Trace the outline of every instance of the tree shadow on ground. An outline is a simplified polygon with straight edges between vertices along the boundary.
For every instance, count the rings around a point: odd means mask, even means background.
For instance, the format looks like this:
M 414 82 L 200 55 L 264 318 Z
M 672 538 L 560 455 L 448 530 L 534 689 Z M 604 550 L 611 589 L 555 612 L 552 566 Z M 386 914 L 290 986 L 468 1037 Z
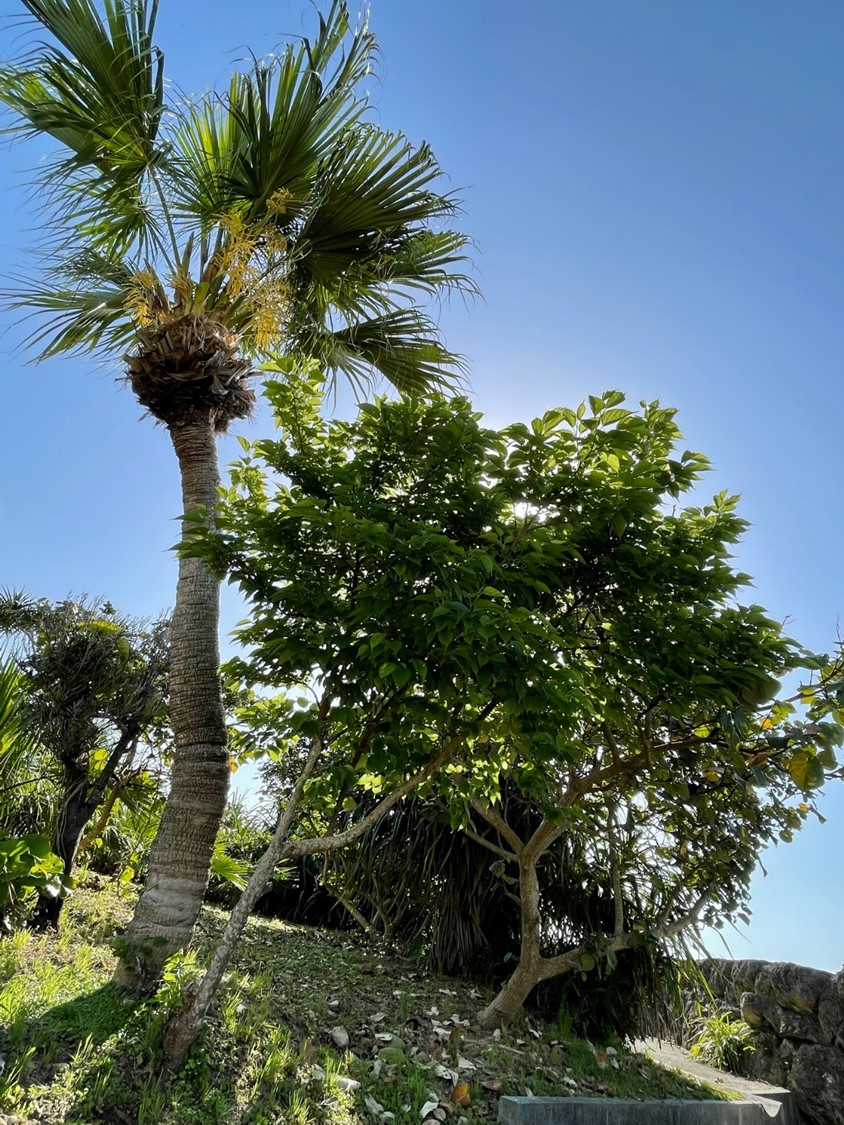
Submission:
M 37 1016 L 19 1018 L 0 1032 L 0 1049 L 5 1054 L 6 1066 L 0 1093 L 0 1108 L 17 1108 L 22 1095 L 37 1102 L 40 1087 L 61 1088 L 67 1109 L 64 1122 L 112 1121 L 117 1125 L 137 1122 L 136 1117 L 122 1111 L 121 1104 L 132 1102 L 131 1060 L 127 1054 L 125 1064 L 104 1046 L 116 1037 L 121 1037 L 138 1023 L 138 1007 L 116 984 L 108 983 L 99 988 L 53 1006 Z M 127 1047 L 131 1047 L 135 1035 L 127 1037 Z M 98 1112 L 98 1106 L 108 1106 L 108 1111 Z

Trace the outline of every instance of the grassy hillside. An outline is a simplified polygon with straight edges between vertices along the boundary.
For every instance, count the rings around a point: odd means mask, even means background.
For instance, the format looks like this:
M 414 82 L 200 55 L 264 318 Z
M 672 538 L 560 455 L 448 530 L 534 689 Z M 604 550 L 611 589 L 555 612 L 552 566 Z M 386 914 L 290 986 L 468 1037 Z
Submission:
M 221 911 L 204 910 L 198 947 L 172 968 L 155 1000 L 137 1004 L 110 985 L 114 941 L 134 906 L 131 893 L 119 898 L 112 887 L 79 889 L 67 906 L 60 936 L 23 933 L 0 941 L 0 1048 L 5 1065 L 0 1080 L 0 1111 L 21 1122 L 139 1125 L 195 1124 L 371 1125 L 372 1121 L 421 1123 L 423 1107 L 441 1108 L 454 1124 L 495 1120 L 500 1094 L 575 1094 L 582 1096 L 715 1097 L 719 1094 L 608 1043 L 590 1045 L 567 1034 L 564 1026 L 544 1025 L 528 1017 L 502 1033 L 478 1034 L 472 1024 L 486 997 L 470 985 L 429 975 L 388 951 L 376 951 L 350 936 L 257 919 L 250 924 L 238 957 L 202 1039 L 177 1078 L 161 1077 L 160 1035 L 167 1013 L 225 920 Z

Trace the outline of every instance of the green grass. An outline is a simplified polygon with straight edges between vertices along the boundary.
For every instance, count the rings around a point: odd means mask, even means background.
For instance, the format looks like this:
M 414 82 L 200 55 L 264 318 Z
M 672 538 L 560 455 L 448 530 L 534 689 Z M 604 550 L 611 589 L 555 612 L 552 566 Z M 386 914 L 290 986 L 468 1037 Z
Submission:
M 527 1015 L 502 1033 L 479 1033 L 472 1024 L 487 998 L 469 984 L 425 974 L 392 953 L 370 949 L 352 936 L 253 919 L 202 1038 L 177 1077 L 162 1079 L 161 1033 L 182 981 L 196 972 L 225 919 L 222 911 L 204 910 L 196 950 L 173 966 L 157 998 L 140 1003 L 129 1000 L 109 982 L 114 962 L 110 941 L 132 912 L 133 900 L 106 889 L 80 889 L 68 905 L 61 935 L 19 934 L 0 943 L 0 1049 L 7 1062 L 0 1080 L 0 1110 L 44 1123 L 136 1125 L 369 1125 L 376 1121 L 418 1122 L 425 1102 L 449 1102 L 456 1079 L 468 1083 L 471 1104 L 454 1110 L 448 1121 L 471 1123 L 495 1120 L 500 1094 L 702 1098 L 722 1095 L 610 1043 L 590 1045 L 573 1037 L 565 1026 L 548 1026 Z M 339 1026 L 349 1034 L 348 1049 L 338 1049 L 331 1034 Z

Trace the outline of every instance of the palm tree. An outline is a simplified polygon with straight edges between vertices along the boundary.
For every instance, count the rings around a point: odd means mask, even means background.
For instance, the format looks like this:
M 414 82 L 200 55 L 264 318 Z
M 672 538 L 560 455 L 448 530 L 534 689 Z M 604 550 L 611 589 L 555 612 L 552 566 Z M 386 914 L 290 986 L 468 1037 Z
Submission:
M 303 40 L 232 78 L 227 90 L 194 100 L 170 92 L 163 80 L 163 53 L 153 44 L 156 0 L 20 0 L 50 44 L 39 40 L 31 54 L 0 70 L 0 98 L 13 112 L 20 135 L 49 135 L 61 148 L 40 179 L 48 222 L 43 270 L 9 294 L 10 305 L 43 314 L 31 338 L 41 357 L 96 349 L 126 361 L 126 379 L 143 407 L 167 429 L 180 466 L 185 522 L 210 518 L 219 487 L 215 437 L 252 409 L 256 363 L 275 354 L 277 368 L 307 357 L 363 387 L 374 373 L 384 376 L 400 391 L 417 393 L 452 380 L 461 362 L 443 347 L 434 323 L 415 303 L 453 287 L 472 289 L 464 269 L 466 238 L 444 226 L 457 210 L 454 197 L 435 190 L 440 171 L 431 150 L 368 123 L 362 84 L 373 63 L 375 40 L 364 24 L 353 30 L 344 0 L 334 0 L 312 40 Z M 170 794 L 143 893 L 127 938 L 132 957 L 121 978 L 137 985 L 188 940 L 199 909 L 228 788 L 226 736 L 218 676 L 218 583 L 197 559 L 181 558 L 172 629 L 171 713 L 176 745 Z

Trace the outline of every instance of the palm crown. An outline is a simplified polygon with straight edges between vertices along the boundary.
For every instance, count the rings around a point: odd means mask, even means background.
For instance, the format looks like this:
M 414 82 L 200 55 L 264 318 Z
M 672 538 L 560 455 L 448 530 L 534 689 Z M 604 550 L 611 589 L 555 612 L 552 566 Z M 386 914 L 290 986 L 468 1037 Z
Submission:
M 362 82 L 372 67 L 375 42 L 365 25 L 352 30 L 345 1 L 335 0 L 312 41 L 305 40 L 233 77 L 226 91 L 195 99 L 168 96 L 161 53 L 153 42 L 157 0 L 103 0 L 102 14 L 91 0 L 21 0 L 32 17 L 51 33 L 56 43 L 0 70 L 0 97 L 16 114 L 13 131 L 50 135 L 62 148 L 43 174 L 44 199 L 60 233 L 47 243 L 41 280 L 25 282 L 9 295 L 10 303 L 45 315 L 31 336 L 43 356 L 71 350 L 128 350 L 129 380 L 142 403 L 162 422 L 172 425 L 183 411 L 211 406 L 217 430 L 248 411 L 253 397 L 247 383 L 255 357 L 302 353 L 361 385 L 375 371 L 404 392 L 447 383 L 460 369 L 460 360 L 443 347 L 432 319 L 414 302 L 450 287 L 474 288 L 464 270 L 466 238 L 442 223 L 457 211 L 454 197 L 434 190 L 441 171 L 430 149 L 368 123 Z

